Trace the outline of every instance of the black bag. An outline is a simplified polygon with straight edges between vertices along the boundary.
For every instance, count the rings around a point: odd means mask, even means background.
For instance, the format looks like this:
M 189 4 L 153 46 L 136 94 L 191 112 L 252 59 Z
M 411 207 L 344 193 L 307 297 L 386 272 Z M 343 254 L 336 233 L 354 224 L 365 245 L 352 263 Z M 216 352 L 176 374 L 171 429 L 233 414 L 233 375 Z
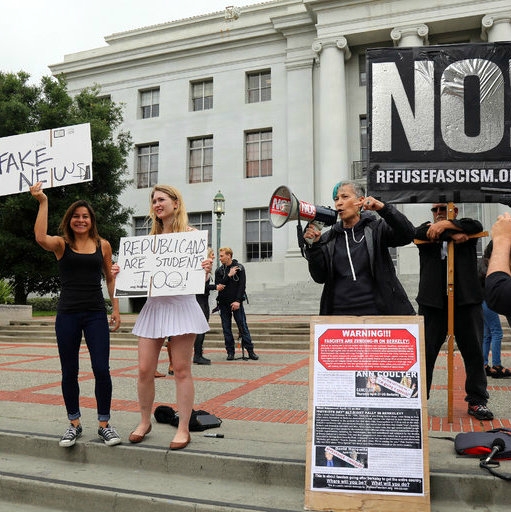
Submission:
M 214 415 L 210 414 L 206 411 L 202 410 L 192 410 L 189 425 L 189 431 L 203 431 L 212 428 L 220 427 L 222 420 Z M 154 410 L 154 416 L 157 422 L 169 424 L 177 428 L 179 424 L 179 417 L 177 412 L 170 406 L 160 405 Z
M 479 464 L 482 469 L 489 471 L 492 475 L 507 481 L 511 481 L 511 474 L 498 471 L 494 468 L 500 467 L 499 460 L 511 459 L 511 429 L 502 428 L 498 428 L 485 432 L 470 432 L 457 434 L 454 440 L 456 452 L 461 455 L 467 455 L 481 458 Z M 500 445 L 501 449 L 492 454 L 493 448 Z
M 499 438 L 503 440 L 505 445 L 504 449 L 496 454 L 493 458 L 502 460 L 507 459 L 511 459 L 511 429 L 502 428 L 499 428 L 484 432 L 470 432 L 457 434 L 455 438 L 455 451 L 460 455 L 465 455 L 482 457 L 490 454 L 494 445 L 495 440 Z

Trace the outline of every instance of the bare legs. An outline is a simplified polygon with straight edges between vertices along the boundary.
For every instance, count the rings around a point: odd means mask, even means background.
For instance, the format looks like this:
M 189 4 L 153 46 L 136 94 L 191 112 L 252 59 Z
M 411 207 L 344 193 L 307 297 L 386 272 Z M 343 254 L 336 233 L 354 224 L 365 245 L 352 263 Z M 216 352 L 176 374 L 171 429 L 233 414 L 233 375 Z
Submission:
M 178 428 L 173 441 L 178 442 L 183 442 L 187 440 L 189 435 L 189 422 L 194 401 L 194 386 L 191 371 L 195 334 L 186 334 L 172 337 L 172 360 L 176 389 L 176 395 L 177 407 L 180 419 Z M 139 369 L 137 386 L 141 420 L 134 433 L 141 436 L 149 429 L 151 422 L 151 417 L 155 394 L 155 388 L 154 377 L 164 339 L 138 338 L 138 361 Z
M 176 386 L 176 399 L 179 416 L 179 425 L 176 433 L 173 439 L 174 442 L 186 442 L 189 436 L 189 423 L 194 402 L 194 385 L 192 377 L 192 362 L 195 334 L 184 334 L 186 335 L 173 336 L 171 341 L 172 351 L 172 361 Z

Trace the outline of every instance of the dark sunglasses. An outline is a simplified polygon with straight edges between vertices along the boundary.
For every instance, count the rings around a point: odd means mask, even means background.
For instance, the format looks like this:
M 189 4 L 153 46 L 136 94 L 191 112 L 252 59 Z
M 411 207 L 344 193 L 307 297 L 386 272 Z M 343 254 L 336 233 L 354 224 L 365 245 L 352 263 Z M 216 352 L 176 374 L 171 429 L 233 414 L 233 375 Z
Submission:
M 432 207 L 430 211 L 435 213 L 441 211 L 439 212 L 444 212 L 448 209 L 447 208 L 446 206 L 441 206 L 437 207 Z

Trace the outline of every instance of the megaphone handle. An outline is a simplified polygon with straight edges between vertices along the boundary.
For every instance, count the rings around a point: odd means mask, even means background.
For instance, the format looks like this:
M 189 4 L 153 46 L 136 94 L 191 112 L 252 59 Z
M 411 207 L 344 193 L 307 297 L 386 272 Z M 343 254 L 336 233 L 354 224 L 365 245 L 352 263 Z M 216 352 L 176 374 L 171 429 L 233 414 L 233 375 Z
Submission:
M 324 226 L 324 222 L 314 221 L 309 224 L 316 226 L 315 227 L 320 231 L 321 231 Z M 312 245 L 314 242 L 314 238 L 310 239 L 311 238 L 305 238 L 304 236 L 304 240 L 310 245 Z

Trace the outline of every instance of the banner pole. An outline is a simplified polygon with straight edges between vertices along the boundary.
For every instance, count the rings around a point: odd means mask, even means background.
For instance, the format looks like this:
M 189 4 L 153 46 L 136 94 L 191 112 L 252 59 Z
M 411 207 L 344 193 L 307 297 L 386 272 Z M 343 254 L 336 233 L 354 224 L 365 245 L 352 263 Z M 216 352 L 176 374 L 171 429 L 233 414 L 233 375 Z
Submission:
M 454 242 L 452 239 L 448 241 L 447 254 L 447 286 L 448 308 L 448 319 L 447 342 L 448 346 L 447 361 L 447 378 L 448 402 L 448 422 L 453 423 L 453 378 L 454 338 Z M 454 220 L 454 203 L 449 201 L 447 211 L 447 220 Z

